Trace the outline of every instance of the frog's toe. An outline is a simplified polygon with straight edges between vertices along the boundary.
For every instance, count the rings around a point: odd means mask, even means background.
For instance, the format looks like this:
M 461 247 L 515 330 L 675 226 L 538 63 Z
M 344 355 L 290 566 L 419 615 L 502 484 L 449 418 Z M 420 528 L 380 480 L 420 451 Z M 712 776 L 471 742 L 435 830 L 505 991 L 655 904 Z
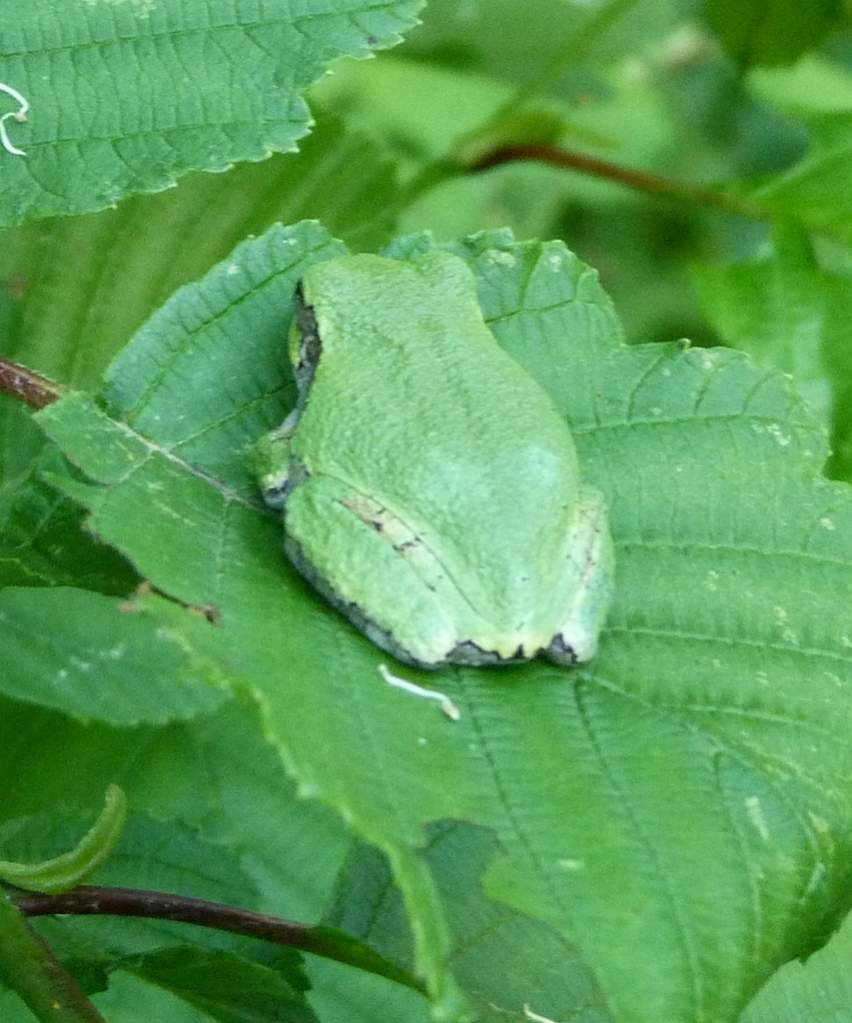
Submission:
M 488 649 L 472 640 L 466 640 L 457 644 L 447 656 L 446 663 L 476 666 L 511 664 L 520 662 L 530 659 L 530 654 L 525 651 L 523 645 L 519 645 L 515 651 L 507 655 L 495 650 Z
M 589 660 L 596 654 L 597 645 L 597 638 L 593 637 L 590 642 L 588 636 L 570 636 L 560 633 L 555 636 L 546 649 L 546 656 L 555 663 L 565 666 L 573 666 L 581 662 Z

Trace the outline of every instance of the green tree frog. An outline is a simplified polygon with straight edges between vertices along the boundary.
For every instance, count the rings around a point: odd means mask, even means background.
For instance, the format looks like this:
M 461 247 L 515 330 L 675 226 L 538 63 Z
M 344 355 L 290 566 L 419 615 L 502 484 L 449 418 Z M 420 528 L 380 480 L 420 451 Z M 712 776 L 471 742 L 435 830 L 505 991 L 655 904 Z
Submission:
M 543 388 L 501 348 L 483 320 L 473 275 L 461 258 L 440 250 L 406 262 L 367 254 L 338 257 L 310 267 L 299 286 L 288 348 L 299 392 L 297 407 L 279 428 L 258 442 L 254 460 L 265 501 L 283 510 L 286 553 L 299 571 L 370 639 L 402 661 L 427 669 L 449 664 L 487 665 L 523 661 L 543 653 L 559 664 L 570 665 L 593 657 L 612 593 L 614 557 L 603 496 L 582 482 L 571 431 Z

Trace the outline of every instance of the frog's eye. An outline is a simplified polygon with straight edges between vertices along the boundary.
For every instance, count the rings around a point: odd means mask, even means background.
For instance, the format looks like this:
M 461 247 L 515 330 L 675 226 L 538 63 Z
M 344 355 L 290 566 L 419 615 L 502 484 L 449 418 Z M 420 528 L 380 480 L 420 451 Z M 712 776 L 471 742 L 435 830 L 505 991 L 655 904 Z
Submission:
M 310 385 L 320 357 L 322 346 L 313 306 L 306 302 L 302 285 L 298 284 L 296 291 L 294 320 L 289 339 L 289 357 L 294 369 L 300 393 L 305 393 Z
M 8 112 L 0 117 L 0 144 L 10 155 L 25 156 L 25 152 L 12 144 L 8 136 L 5 121 L 11 118 L 20 123 L 26 121 L 29 108 L 29 104 L 26 98 L 14 88 L 0 81 L 0 91 L 12 97 L 19 105 L 18 110 Z

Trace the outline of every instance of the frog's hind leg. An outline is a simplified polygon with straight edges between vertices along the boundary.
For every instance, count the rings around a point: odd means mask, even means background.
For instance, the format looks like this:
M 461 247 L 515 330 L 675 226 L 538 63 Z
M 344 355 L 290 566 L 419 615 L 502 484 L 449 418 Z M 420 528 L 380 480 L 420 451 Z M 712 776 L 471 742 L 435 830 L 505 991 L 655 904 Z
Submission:
M 568 596 L 562 622 L 546 650 L 547 656 L 556 663 L 570 665 L 590 660 L 597 651 L 598 635 L 613 596 L 614 553 L 608 525 L 605 503 L 600 493 L 592 488 L 583 488 L 577 520 L 568 544 L 568 560 L 563 585 Z
M 348 617 L 370 639 L 399 659 L 420 667 L 439 667 L 459 642 L 459 616 L 463 619 L 467 609 L 459 607 L 459 595 L 423 541 L 396 515 L 379 501 L 368 497 L 329 476 L 306 477 L 289 495 L 285 511 L 285 548 L 291 561 L 321 594 Z

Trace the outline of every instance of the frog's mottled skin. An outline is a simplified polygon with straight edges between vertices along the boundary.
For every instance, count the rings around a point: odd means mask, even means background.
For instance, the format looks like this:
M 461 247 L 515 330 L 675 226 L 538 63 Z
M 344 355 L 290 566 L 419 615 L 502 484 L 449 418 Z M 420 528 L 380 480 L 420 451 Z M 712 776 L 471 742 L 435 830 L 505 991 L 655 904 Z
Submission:
M 543 652 L 561 665 L 591 659 L 612 593 L 613 556 L 603 500 L 597 491 L 583 484 L 570 431 L 545 391 L 499 346 L 483 321 L 471 272 L 461 259 L 445 252 L 431 252 L 407 263 L 370 255 L 346 256 L 312 266 L 301 284 L 290 347 L 300 393 L 298 408 L 258 449 L 261 484 L 269 503 L 283 507 L 287 552 L 301 573 L 375 642 L 402 660 L 431 669 L 448 663 L 487 664 L 525 660 Z

